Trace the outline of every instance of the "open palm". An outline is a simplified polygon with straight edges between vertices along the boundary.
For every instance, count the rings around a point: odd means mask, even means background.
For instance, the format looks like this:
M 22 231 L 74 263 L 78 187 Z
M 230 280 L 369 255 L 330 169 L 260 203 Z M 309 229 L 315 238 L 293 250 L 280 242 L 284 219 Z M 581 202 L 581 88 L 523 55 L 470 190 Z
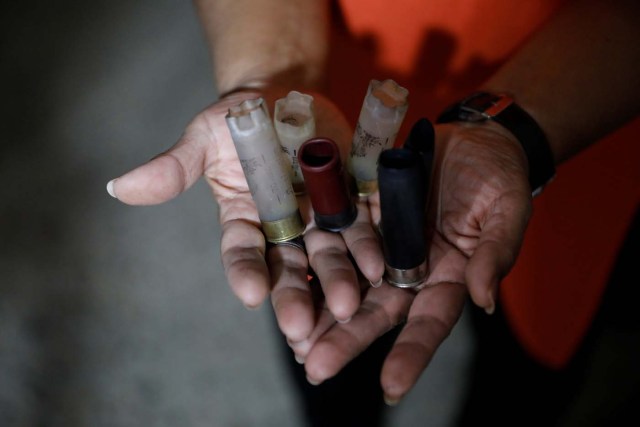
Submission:
M 299 358 L 304 360 L 310 382 L 319 383 L 333 376 L 381 335 L 400 323 L 405 324 L 383 366 L 381 381 L 388 402 L 396 402 L 411 389 L 443 340 L 448 336 L 461 314 L 468 295 L 490 314 L 494 308 L 498 284 L 514 264 L 531 211 L 531 196 L 526 177 L 526 162 L 522 150 L 511 135 L 494 125 L 472 127 L 461 125 L 437 125 L 436 157 L 429 204 L 429 273 L 426 286 L 416 292 L 387 286 L 368 289 L 359 310 L 349 323 L 337 324 L 327 315 L 321 317 L 315 330 L 304 344 L 291 346 Z M 379 218 L 373 199 L 371 203 L 374 222 Z
M 278 245 L 267 248 L 260 226 L 259 218 L 225 121 L 228 109 L 247 99 L 263 97 L 271 108 L 278 97 L 286 95 L 282 90 L 264 91 L 242 91 L 225 97 L 201 112 L 187 127 L 178 142 L 172 147 L 146 163 L 111 182 L 109 186 L 110 192 L 123 202 L 132 205 L 150 205 L 168 201 L 186 190 L 203 175 L 210 185 L 219 208 L 222 231 L 221 254 L 224 270 L 230 285 L 237 297 L 248 307 L 257 307 L 270 295 L 280 328 L 290 342 L 300 342 L 307 338 L 317 322 L 314 303 L 307 278 L 309 264 L 320 280 L 326 304 L 333 318 L 344 322 L 351 318 L 360 305 L 361 297 L 357 274 L 349 255 L 355 259 L 360 271 L 372 282 L 378 282 L 383 274 L 382 253 L 372 226 L 367 202 L 358 203 L 359 216 L 352 226 L 340 233 L 330 233 L 315 227 L 308 197 L 298 197 L 299 208 L 307 225 L 304 236 L 307 254 L 290 246 Z M 336 107 L 325 98 L 313 93 L 318 135 L 334 139 L 340 147 L 344 160 L 350 144 L 352 133 L 350 126 Z

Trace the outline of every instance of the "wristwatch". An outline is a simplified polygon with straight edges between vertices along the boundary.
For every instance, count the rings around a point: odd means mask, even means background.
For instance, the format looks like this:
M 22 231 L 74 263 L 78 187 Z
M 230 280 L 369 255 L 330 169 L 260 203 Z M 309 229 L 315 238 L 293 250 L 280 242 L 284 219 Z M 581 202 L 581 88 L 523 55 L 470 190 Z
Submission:
M 494 94 L 486 92 L 477 92 L 462 100 L 452 105 L 443 111 L 437 119 L 437 123 L 444 123 L 456 121 L 471 122 L 480 122 L 491 120 L 501 125 L 512 133 L 524 149 L 529 164 L 529 180 L 533 196 L 538 195 L 547 184 L 554 178 L 556 173 L 554 159 L 545 134 L 537 123 L 526 111 L 516 104 L 513 98 L 507 94 Z

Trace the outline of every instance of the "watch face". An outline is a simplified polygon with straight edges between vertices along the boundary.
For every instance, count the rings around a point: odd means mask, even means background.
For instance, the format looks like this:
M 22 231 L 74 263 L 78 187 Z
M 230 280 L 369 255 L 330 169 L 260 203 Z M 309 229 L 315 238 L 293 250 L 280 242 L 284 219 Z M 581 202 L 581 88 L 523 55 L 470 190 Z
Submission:
M 500 97 L 491 94 L 485 93 L 481 93 L 471 97 L 465 101 L 465 105 L 474 110 L 479 111 L 484 111 L 494 105 Z
M 496 116 L 506 108 L 513 103 L 513 99 L 509 96 L 505 95 L 495 95 L 487 93 L 478 93 L 465 100 L 461 107 L 461 112 L 464 116 L 463 119 L 469 121 L 484 121 Z

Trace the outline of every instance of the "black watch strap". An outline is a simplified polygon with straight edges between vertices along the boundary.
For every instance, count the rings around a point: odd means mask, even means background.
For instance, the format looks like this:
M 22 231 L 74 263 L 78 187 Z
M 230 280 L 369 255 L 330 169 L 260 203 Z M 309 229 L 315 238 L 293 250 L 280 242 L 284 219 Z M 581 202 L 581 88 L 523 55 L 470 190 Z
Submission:
M 524 149 L 529 164 L 529 182 L 534 196 L 540 193 L 544 186 L 553 179 L 556 173 L 554 159 L 545 134 L 537 123 L 527 112 L 514 102 L 510 96 L 501 94 L 497 95 L 484 92 L 477 92 L 469 97 L 449 107 L 438 117 L 437 122 L 442 123 L 457 121 L 478 122 L 488 120 L 492 120 L 509 130 L 516 138 Z

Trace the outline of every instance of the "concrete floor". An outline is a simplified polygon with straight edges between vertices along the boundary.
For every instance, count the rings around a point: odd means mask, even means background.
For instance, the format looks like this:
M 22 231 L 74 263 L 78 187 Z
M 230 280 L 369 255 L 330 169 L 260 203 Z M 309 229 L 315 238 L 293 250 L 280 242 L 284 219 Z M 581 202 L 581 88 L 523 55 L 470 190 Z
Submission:
M 209 57 L 191 3 L 165 0 L 66 2 L 5 2 L 0 8 L 2 100 L 1 107 L 0 181 L 3 201 L 0 210 L 0 426 L 84 426 L 137 427 L 141 426 L 296 427 L 305 425 L 270 316 L 268 303 L 256 312 L 247 311 L 229 291 L 219 261 L 220 230 L 217 223 L 217 207 L 203 181 L 173 201 L 156 207 L 129 207 L 107 196 L 105 183 L 172 145 L 192 116 L 217 97 L 211 83 Z M 415 390 L 400 405 L 389 412 L 388 426 L 448 426 L 459 401 L 471 349 L 465 318 L 437 355 Z

